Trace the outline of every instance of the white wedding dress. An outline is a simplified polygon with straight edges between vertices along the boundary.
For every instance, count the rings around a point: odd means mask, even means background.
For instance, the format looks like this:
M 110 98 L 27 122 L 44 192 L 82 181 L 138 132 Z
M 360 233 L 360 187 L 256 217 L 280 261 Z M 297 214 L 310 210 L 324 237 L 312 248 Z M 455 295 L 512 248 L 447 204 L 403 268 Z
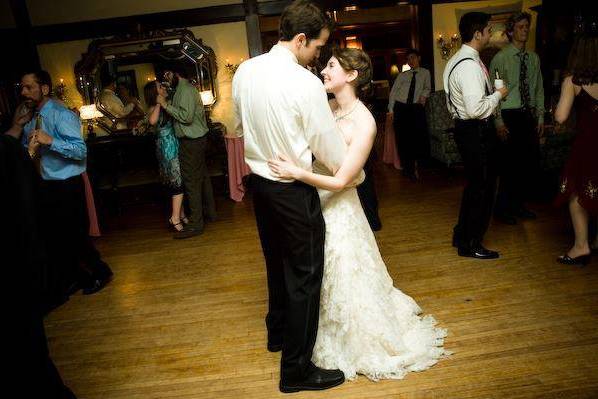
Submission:
M 324 274 L 322 286 L 318 332 L 312 360 L 317 366 L 327 369 L 339 369 L 343 371 L 347 379 L 354 379 L 359 373 L 373 380 L 384 379 L 402 379 L 409 371 L 421 371 L 427 369 L 448 353 L 442 347 L 447 330 L 435 327 L 436 322 L 432 316 L 420 317 L 421 309 L 412 298 L 393 287 L 393 282 L 382 259 L 374 236 L 363 211 L 355 188 L 348 188 L 336 194 L 325 190 L 318 190 L 326 227 Z M 322 167 L 313 166 L 322 174 Z

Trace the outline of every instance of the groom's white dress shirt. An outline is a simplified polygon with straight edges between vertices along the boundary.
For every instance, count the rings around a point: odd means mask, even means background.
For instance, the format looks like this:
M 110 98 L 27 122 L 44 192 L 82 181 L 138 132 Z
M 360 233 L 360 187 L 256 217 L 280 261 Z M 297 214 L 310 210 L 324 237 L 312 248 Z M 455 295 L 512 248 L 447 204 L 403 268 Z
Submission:
M 266 161 L 282 154 L 288 156 L 294 163 L 306 170 L 312 171 L 312 155 L 334 173 L 338 170 L 346 153 L 346 144 L 337 128 L 322 82 L 305 68 L 298 64 L 297 59 L 292 52 L 280 45 L 275 45 L 270 52 L 245 61 L 240 65 L 235 74 L 232 85 L 232 92 L 234 103 L 236 134 L 244 139 L 245 160 L 253 173 L 268 179 L 278 181 L 289 181 L 273 177 Z

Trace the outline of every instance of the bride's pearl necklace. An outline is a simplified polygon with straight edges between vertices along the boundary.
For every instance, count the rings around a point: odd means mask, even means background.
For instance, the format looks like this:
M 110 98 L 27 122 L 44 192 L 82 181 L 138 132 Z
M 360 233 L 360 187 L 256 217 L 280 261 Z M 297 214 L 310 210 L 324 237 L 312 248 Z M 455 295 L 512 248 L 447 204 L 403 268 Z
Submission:
M 352 113 L 354 112 L 361 100 L 357 99 L 351 110 L 344 114 L 340 115 L 338 115 L 338 111 L 340 111 L 340 107 L 339 106 L 339 110 L 335 111 L 335 121 L 338 121 L 344 119 Z

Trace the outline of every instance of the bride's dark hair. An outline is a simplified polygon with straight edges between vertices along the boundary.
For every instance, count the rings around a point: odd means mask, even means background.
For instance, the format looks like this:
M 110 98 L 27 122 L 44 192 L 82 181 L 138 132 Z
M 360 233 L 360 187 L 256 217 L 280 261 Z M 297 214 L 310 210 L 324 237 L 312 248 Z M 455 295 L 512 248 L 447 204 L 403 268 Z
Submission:
M 358 74 L 354 82 L 356 94 L 359 98 L 363 99 L 368 97 L 371 95 L 372 87 L 372 64 L 369 56 L 362 49 L 348 48 L 334 48 L 332 51 L 332 55 L 336 58 L 343 69 L 348 72 L 355 70 Z

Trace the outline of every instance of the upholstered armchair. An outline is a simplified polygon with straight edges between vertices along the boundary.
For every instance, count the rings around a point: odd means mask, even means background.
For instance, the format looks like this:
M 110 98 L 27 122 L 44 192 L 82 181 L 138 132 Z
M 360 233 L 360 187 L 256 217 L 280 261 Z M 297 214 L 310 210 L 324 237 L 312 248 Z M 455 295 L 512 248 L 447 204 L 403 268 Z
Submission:
M 446 99 L 444 91 L 440 90 L 432 93 L 426 104 L 426 116 L 430 138 L 430 151 L 431 157 L 440 161 L 449 167 L 455 163 L 461 161 L 456 144 L 453 137 L 454 126 L 454 122 L 446 106 Z

